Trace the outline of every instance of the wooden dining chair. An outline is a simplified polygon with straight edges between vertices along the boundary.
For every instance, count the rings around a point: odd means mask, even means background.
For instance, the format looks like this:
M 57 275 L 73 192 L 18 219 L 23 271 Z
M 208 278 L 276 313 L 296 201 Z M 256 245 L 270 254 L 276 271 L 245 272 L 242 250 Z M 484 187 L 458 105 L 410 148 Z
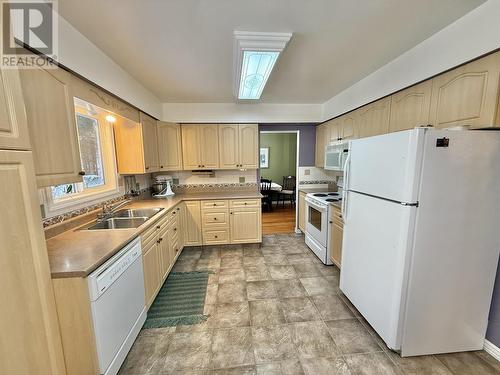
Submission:
M 296 190 L 296 178 L 297 177 L 289 175 L 291 176 L 283 176 L 283 180 L 282 189 L 279 193 L 277 205 L 279 204 L 279 201 L 281 197 L 283 208 L 285 204 L 285 200 L 289 200 L 292 208 L 293 207 L 295 206 Z
M 262 208 L 263 210 L 265 206 L 270 210 L 268 211 L 272 211 L 272 191 L 271 187 L 272 181 L 268 179 L 261 178 L 260 181 L 260 191 L 263 196 L 262 199 Z

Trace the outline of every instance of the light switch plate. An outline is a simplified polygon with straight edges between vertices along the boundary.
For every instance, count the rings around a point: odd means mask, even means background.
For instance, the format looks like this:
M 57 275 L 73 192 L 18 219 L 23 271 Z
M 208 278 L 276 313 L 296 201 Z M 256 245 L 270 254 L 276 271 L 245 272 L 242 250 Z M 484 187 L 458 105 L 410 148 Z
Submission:
M 245 177 L 239 177 L 239 183 L 245 183 L 246 179 Z
M 304 171 L 304 175 L 310 175 L 310 169 L 305 169 Z

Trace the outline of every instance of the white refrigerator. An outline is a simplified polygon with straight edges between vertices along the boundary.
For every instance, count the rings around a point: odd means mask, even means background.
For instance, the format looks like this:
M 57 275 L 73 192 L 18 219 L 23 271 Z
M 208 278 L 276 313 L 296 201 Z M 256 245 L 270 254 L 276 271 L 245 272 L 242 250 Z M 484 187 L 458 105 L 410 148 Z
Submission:
M 340 288 L 391 349 L 398 351 L 404 356 L 475 350 L 483 348 L 500 248 L 500 131 L 477 131 L 435 130 L 431 128 L 417 128 L 412 130 L 355 140 L 350 143 L 349 154 L 344 173 L 344 199 L 343 206 L 344 228 Z

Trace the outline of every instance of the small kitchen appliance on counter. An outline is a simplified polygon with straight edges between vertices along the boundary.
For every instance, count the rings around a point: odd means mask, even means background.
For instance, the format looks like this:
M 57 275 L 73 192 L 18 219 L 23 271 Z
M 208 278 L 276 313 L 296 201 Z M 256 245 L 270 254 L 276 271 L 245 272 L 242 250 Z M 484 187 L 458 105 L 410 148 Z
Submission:
M 153 184 L 153 188 L 155 192 L 152 197 L 159 198 L 164 198 L 175 195 L 176 194 L 172 191 L 171 186 L 173 182 L 173 180 L 172 176 L 168 175 L 159 175 L 155 177 L 155 183 Z

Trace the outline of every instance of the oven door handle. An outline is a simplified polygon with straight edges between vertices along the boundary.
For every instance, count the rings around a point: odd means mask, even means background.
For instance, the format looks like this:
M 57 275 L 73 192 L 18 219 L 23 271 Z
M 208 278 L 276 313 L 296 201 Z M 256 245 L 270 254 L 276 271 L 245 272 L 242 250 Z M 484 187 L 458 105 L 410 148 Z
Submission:
M 322 206 L 318 205 L 312 201 L 307 199 L 307 196 L 306 198 L 306 204 L 317 210 L 321 212 L 326 212 L 327 208 L 327 207 Z

